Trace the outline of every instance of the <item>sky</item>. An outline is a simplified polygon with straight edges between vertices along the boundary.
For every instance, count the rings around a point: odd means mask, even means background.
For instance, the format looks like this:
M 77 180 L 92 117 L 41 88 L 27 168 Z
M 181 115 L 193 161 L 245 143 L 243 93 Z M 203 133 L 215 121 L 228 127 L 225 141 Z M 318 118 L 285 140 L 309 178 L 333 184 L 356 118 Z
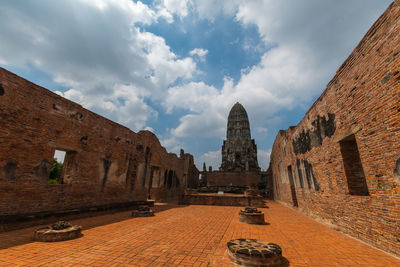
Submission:
M 227 117 L 231 107 L 238 101 L 248 112 L 252 136 L 257 144 L 259 164 L 263 171 L 268 167 L 270 151 L 278 131 L 298 124 L 310 106 L 323 91 L 329 81 L 366 32 L 390 4 L 390 0 L 171 0 L 145 1 L 119 0 L 27 0 L 23 1 L 3 0 L 0 4 L 0 66 L 79 104 L 92 111 L 128 127 L 135 132 L 144 129 L 154 132 L 169 152 L 178 153 L 181 148 L 195 156 L 196 166 L 201 170 L 203 162 L 217 170 L 221 163 L 221 145 L 226 136 Z

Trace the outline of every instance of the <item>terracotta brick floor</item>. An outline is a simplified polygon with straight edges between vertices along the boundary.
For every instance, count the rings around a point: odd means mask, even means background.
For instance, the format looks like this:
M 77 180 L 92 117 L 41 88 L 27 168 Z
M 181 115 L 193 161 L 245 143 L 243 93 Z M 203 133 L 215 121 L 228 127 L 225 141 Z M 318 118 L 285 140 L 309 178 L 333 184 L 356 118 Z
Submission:
M 400 260 L 348 237 L 286 207 L 274 202 L 268 202 L 269 208 L 261 209 L 265 212 L 268 225 L 248 225 L 237 222 L 239 207 L 205 206 L 174 206 L 157 213 L 155 217 L 143 218 L 131 218 L 129 212 L 125 212 L 71 221 L 84 226 L 83 237 L 73 240 L 55 243 L 32 242 L 33 231 L 38 227 L 0 233 L 0 266 L 107 266 L 234 266 L 227 258 L 225 250 L 227 241 L 236 238 L 254 238 L 259 240 L 277 243 L 283 248 L 283 255 L 291 266 L 400 266 Z

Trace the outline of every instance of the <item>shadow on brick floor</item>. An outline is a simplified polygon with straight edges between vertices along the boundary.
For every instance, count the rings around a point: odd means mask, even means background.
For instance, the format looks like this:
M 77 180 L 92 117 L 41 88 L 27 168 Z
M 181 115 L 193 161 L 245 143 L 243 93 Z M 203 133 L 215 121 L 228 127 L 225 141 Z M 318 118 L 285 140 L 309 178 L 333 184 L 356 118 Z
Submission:
M 100 212 L 88 214 L 82 214 L 75 216 L 72 215 L 64 217 L 50 217 L 43 220 L 30 221 L 29 224 L 24 227 L 17 227 L 21 229 L 0 232 L 0 250 L 33 242 L 33 235 L 35 230 L 39 228 L 53 223 L 60 220 L 70 221 L 74 224 L 82 225 L 84 231 L 93 228 L 105 225 L 119 222 L 133 218 L 131 215 L 131 210 L 127 211 L 118 211 Z M 156 213 L 175 208 L 181 208 L 188 205 L 181 205 L 176 201 L 171 201 L 171 203 L 164 202 L 158 203 L 156 202 L 153 208 Z

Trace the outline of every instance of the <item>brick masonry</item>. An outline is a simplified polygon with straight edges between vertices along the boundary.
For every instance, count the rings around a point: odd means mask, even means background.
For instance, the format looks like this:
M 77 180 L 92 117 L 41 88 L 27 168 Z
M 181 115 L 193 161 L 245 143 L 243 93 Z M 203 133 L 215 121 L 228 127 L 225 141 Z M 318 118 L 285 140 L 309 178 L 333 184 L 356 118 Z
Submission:
M 232 172 L 224 171 L 213 171 L 211 172 L 202 172 L 202 179 L 205 179 L 207 186 L 236 186 L 247 187 L 245 186 L 258 187 L 260 172 L 240 171 L 230 171 Z
M 396 0 L 375 23 L 337 72 L 322 94 L 311 107 L 297 126 L 279 132 L 273 146 L 270 166 L 273 174 L 274 199 L 295 206 L 300 211 L 319 220 L 330 224 L 344 232 L 386 251 L 400 255 L 400 73 L 400 1 Z
M 205 205 L 228 206 L 241 206 L 264 207 L 265 203 L 262 196 L 246 196 L 243 194 L 237 194 L 225 193 L 220 195 L 217 193 L 196 193 L 192 194 L 188 193 L 190 194 L 185 194 L 181 200 L 181 204 L 192 205 Z
M 259 209 L 265 213 L 267 225 L 252 225 L 239 222 L 238 214 L 242 207 L 203 206 L 196 205 L 172 207 L 168 204 L 162 212 L 157 212 L 155 217 L 132 218 L 130 212 L 117 213 L 70 221 L 74 225 L 83 225 L 82 237 L 71 241 L 50 243 L 44 242 L 32 242 L 32 234 L 39 226 L 13 231 L 0 233 L 0 266 L 165 266 L 169 267 L 182 266 L 237 266 L 228 257 L 227 244 L 230 240 L 240 238 L 250 238 L 265 242 L 278 244 L 282 249 L 282 256 L 288 260 L 286 266 L 369 266 L 389 267 L 400 266 L 400 260 L 337 232 L 309 218 L 271 200 L 268 204 L 269 208 Z
M 180 156 L 167 152 L 154 134 L 148 131 L 134 132 L 125 127 L 87 110 L 79 105 L 28 81 L 0 67 L 0 215 L 10 215 L 40 212 L 59 212 L 63 210 L 92 206 L 144 200 L 150 195 L 153 199 L 165 199 L 178 198 L 187 186 L 196 187 L 198 179 L 198 172 L 192 156 L 182 151 Z M 48 184 L 51 163 L 55 150 L 66 151 L 61 184 Z

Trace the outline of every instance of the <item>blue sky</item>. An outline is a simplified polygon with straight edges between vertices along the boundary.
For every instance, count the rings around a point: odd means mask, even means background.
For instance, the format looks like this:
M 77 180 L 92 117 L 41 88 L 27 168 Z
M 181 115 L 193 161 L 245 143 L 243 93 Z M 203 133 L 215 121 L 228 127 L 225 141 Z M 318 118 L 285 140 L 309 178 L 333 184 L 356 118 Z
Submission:
M 297 124 L 312 103 L 322 92 L 329 81 L 366 32 L 392 1 L 386 0 L 246 0 L 198 0 L 133 1 L 129 0 L 19 1 L 7 0 L 0 3 L 0 66 L 55 92 L 135 131 L 146 129 L 154 131 L 168 151 L 177 153 L 181 147 L 195 156 L 196 164 L 201 169 L 203 160 L 215 169 L 219 167 L 222 141 L 225 137 L 227 116 L 232 105 L 238 100 L 247 109 L 253 137 L 257 142 L 260 167 L 265 170 L 269 161 L 269 153 L 278 130 Z

